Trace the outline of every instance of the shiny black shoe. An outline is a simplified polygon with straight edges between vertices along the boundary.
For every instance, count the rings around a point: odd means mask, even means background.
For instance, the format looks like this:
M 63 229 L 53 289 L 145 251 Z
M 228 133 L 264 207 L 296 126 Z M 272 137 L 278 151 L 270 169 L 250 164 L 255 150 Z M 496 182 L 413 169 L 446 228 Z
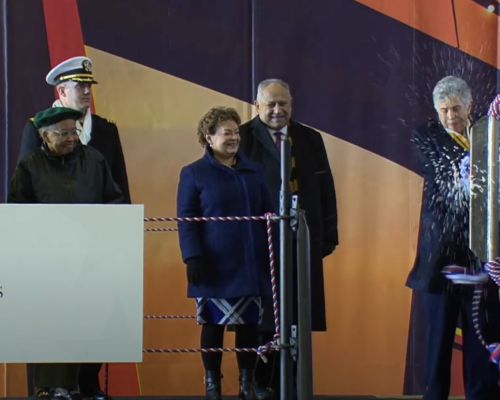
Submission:
M 68 390 L 64 388 L 55 388 L 52 394 L 52 399 L 55 400 L 72 400 Z
M 65 388 L 55 388 L 52 394 L 51 399 L 54 400 L 83 400 L 83 398 L 79 390 L 72 390 L 70 391 Z
M 40 390 L 36 393 L 35 397 L 35 400 L 52 400 L 52 395 L 48 387 Z
M 69 392 L 71 400 L 83 400 L 83 397 L 80 391 L 78 390 L 73 390 L 69 391 Z
M 221 393 L 221 381 L 222 375 L 220 371 L 206 371 L 205 381 L 206 391 L 206 400 L 222 400 Z
M 274 399 L 280 400 L 276 397 L 275 396 L 275 392 L 270 388 L 261 388 L 257 387 L 255 390 L 256 394 L 256 398 L 259 400 L 276 400 Z
M 242 369 L 240 372 L 240 377 L 239 379 L 240 385 L 238 397 L 238 400 L 258 400 L 255 389 L 254 376 L 254 371 L 250 370 Z
M 108 393 L 107 395 L 102 391 L 99 390 L 99 391 L 91 393 L 87 392 L 82 393 L 83 398 L 86 400 L 113 400 L 111 396 Z

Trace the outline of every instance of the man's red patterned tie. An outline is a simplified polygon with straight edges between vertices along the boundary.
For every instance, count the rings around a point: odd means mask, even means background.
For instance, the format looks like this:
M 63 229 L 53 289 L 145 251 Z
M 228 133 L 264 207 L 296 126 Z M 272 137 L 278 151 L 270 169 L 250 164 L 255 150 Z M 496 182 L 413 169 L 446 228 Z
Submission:
M 274 134 L 276 138 L 276 146 L 279 154 L 281 154 L 281 147 L 282 137 L 282 133 L 278 131 L 279 132 L 274 132 Z

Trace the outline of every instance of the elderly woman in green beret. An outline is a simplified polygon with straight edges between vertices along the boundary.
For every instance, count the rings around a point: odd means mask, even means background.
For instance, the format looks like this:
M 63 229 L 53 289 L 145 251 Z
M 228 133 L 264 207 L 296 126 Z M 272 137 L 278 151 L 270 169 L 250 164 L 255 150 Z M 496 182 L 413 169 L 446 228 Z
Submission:
M 27 154 L 19 161 L 10 184 L 8 195 L 8 203 L 40 204 L 95 204 L 124 203 L 124 198 L 113 178 L 103 155 L 92 147 L 79 144 L 76 121 L 83 116 L 79 110 L 57 107 L 38 112 L 33 121 L 43 141 L 41 147 Z M 64 363 L 54 364 L 35 365 L 35 396 L 37 400 L 82 400 L 78 388 L 79 363 L 69 364 Z
M 53 107 L 36 114 L 34 124 L 38 130 L 43 142 L 41 147 L 25 155 L 18 163 L 11 182 L 8 197 L 9 203 L 86 204 L 123 203 L 123 196 L 119 188 L 113 180 L 108 166 L 103 155 L 92 147 L 80 145 L 76 126 L 76 122 L 82 115 L 80 111 L 61 107 Z

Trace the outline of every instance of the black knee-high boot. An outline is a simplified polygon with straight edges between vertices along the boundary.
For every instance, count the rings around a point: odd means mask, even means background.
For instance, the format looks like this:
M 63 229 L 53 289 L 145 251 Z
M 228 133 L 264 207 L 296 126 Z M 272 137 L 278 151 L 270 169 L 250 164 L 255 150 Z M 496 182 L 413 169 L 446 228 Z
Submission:
M 257 357 L 256 353 L 237 353 L 237 360 L 240 374 L 239 379 L 239 400 L 257 400 L 255 387 L 254 372 Z M 258 326 L 253 324 L 249 325 L 236 325 L 236 346 L 239 348 L 258 348 Z
M 205 381 L 206 391 L 206 400 L 221 400 L 221 380 L 222 376 L 220 370 L 214 371 L 206 371 Z
M 258 400 L 255 389 L 254 376 L 254 369 L 241 369 L 240 374 L 239 381 L 240 385 L 239 389 L 238 400 Z
M 221 400 L 221 371 L 222 353 L 202 353 L 202 358 L 206 374 L 205 378 L 206 394 L 206 400 Z M 219 348 L 223 347 L 223 341 L 225 325 L 206 324 L 202 326 L 201 339 L 201 348 Z

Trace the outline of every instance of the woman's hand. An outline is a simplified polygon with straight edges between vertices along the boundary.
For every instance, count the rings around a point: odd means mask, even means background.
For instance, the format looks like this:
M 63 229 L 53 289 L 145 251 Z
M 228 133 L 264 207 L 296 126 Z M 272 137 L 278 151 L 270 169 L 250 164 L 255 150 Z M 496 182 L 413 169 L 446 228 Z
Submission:
M 204 271 L 202 257 L 194 257 L 186 260 L 187 272 L 187 277 L 188 283 L 197 286 L 201 285 L 203 280 L 203 275 Z
M 450 265 L 443 268 L 442 273 L 451 281 L 456 284 L 465 284 L 472 285 L 484 283 L 488 281 L 489 275 L 481 271 L 474 274 L 472 274 L 465 267 L 461 267 L 456 265 Z

